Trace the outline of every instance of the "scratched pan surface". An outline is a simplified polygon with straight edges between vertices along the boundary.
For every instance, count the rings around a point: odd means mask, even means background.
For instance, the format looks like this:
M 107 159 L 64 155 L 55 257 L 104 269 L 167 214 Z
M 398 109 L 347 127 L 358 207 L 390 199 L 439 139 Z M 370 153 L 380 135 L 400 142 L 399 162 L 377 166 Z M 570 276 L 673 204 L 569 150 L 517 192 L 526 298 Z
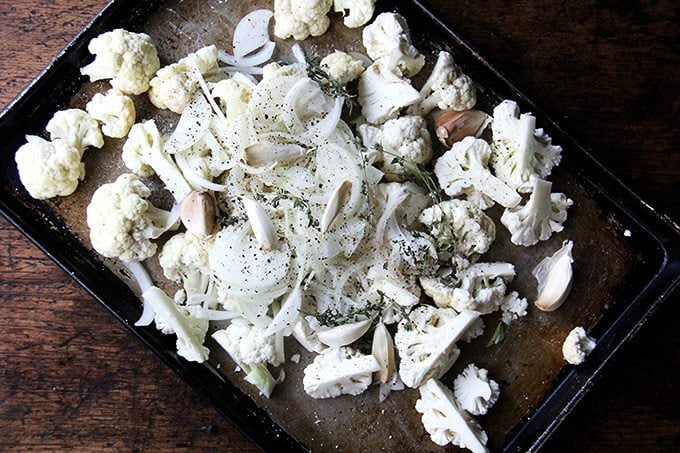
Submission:
M 532 301 L 536 294 L 531 270 L 544 256 L 554 253 L 565 239 L 574 240 L 574 284 L 569 300 L 559 311 L 547 315 L 530 306 L 530 314 L 507 329 L 505 342 L 487 350 L 485 345 L 499 319 L 486 316 L 486 335 L 470 344 L 461 344 L 462 356 L 442 381 L 450 387 L 456 374 L 470 361 L 486 368 L 501 387 L 501 399 L 488 415 L 478 419 L 489 435 L 491 448 L 521 449 L 537 448 L 585 391 L 615 350 L 631 335 L 678 281 L 678 233 L 591 159 L 587 153 L 460 39 L 419 3 L 404 0 L 382 9 L 399 11 L 408 18 L 416 44 L 428 57 L 428 70 L 438 49 L 450 49 L 459 64 L 480 84 L 480 108 L 488 112 L 499 100 L 510 97 L 537 114 L 538 120 L 564 149 L 562 165 L 553 173 L 554 190 L 566 193 L 574 202 L 564 231 L 529 249 L 511 246 L 507 231 L 500 225 L 498 208 L 490 211 L 498 227 L 497 241 L 485 259 L 509 261 L 516 265 L 517 277 L 510 287 Z M 113 313 L 261 447 L 349 451 L 436 451 L 423 429 L 414 406 L 418 391 L 409 390 L 393 394 L 381 404 L 375 386 L 359 397 L 342 397 L 330 400 L 313 400 L 302 391 L 302 369 L 313 357 L 287 342 L 287 356 L 301 352 L 301 362 L 285 364 L 286 379 L 269 400 L 261 398 L 236 370 L 233 362 L 212 343 L 210 365 L 188 364 L 174 355 L 174 340 L 148 328 L 132 327 L 141 307 L 115 262 L 103 262 L 91 251 L 84 212 L 94 190 L 125 171 L 119 156 L 123 141 L 107 138 L 104 149 L 86 153 L 87 178 L 72 196 L 44 203 L 31 200 L 21 188 L 13 165 L 2 166 L 2 212 L 82 284 Z M 261 7 L 272 8 L 272 1 L 185 1 L 147 2 L 115 1 L 86 28 L 14 105 L 9 107 L 0 119 L 0 133 L 9 138 L 1 153 L 6 162 L 13 162 L 13 153 L 26 133 L 43 134 L 45 122 L 57 108 L 83 107 L 94 93 L 109 89 L 107 82 L 87 83 L 76 72 L 89 58 L 85 48 L 90 38 L 120 25 L 150 34 L 165 65 L 207 44 L 229 50 L 234 26 L 247 12 Z M 328 34 L 301 43 L 307 54 L 322 56 L 336 48 L 348 51 L 362 51 L 360 31 L 344 28 L 336 14 Z M 600 340 L 598 348 L 585 365 L 576 369 L 566 366 L 561 357 L 561 343 L 569 331 L 580 324 Z M 135 97 L 138 121 L 154 118 L 163 132 L 170 132 L 179 118 L 175 114 L 155 110 L 144 95 Z M 170 202 L 155 180 L 148 180 L 156 189 L 152 201 L 167 206 Z M 279 42 L 274 60 L 290 60 L 289 43 Z M 156 282 L 164 281 L 155 258 L 147 263 Z

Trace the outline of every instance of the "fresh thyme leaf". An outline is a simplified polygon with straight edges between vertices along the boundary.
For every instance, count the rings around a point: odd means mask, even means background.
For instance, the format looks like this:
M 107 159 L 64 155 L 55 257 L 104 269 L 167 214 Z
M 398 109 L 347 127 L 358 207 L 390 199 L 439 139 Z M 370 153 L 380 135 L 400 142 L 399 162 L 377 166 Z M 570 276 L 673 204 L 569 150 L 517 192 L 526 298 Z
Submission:
M 505 332 L 503 322 L 502 324 L 502 320 L 498 325 L 494 332 L 494 333 L 490 340 L 487 342 L 486 347 L 489 348 L 493 346 L 502 342 L 505 338 Z
M 272 199 L 271 203 L 274 208 L 278 208 L 282 200 L 288 200 L 292 201 L 294 208 L 299 209 L 305 212 L 307 216 L 308 220 L 308 227 L 318 228 L 320 224 L 318 220 L 313 215 L 309 206 L 308 200 L 295 196 L 288 192 L 283 191 L 279 191 L 276 196 Z
M 333 327 L 356 322 L 362 319 L 372 319 L 379 313 L 382 307 L 380 303 L 373 303 L 369 302 L 365 306 L 359 307 L 352 307 L 345 313 L 340 313 L 334 309 L 327 310 L 316 315 L 316 317 L 320 324 L 326 326 Z

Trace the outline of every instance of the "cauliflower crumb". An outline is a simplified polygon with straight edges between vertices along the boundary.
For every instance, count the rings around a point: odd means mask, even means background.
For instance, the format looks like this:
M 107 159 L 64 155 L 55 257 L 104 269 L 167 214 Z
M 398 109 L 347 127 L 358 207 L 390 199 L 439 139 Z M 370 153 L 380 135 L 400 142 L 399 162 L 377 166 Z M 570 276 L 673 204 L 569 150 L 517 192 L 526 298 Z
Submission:
M 564 359 L 569 363 L 573 365 L 578 365 L 584 362 L 587 355 L 589 355 L 594 349 L 596 345 L 595 339 L 587 335 L 583 327 L 575 327 L 568 335 L 563 343 L 562 350 Z

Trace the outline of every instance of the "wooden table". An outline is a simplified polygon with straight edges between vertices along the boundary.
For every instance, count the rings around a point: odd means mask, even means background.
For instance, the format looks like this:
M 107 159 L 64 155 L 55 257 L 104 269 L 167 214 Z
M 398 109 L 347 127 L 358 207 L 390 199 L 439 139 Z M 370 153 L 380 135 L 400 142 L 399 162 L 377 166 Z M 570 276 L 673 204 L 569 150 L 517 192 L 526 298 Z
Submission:
M 255 447 L 171 372 L 82 290 L 4 220 L 0 220 L 0 428 L 0 450 L 17 449 L 135 450 L 256 451 Z M 599 159 L 661 211 L 680 221 L 680 154 L 677 142 L 680 100 L 678 89 L 680 5 L 674 1 L 607 2 L 592 0 L 556 1 L 470 1 L 430 0 L 465 37 L 551 111 L 577 137 L 593 149 Z M 593 451 L 664 451 L 680 449 L 680 420 L 678 383 L 679 347 L 677 300 L 668 301 L 627 347 L 547 445 L 547 450 Z M 0 104 L 6 105 L 106 2 L 102 0 L 71 1 L 1 0 L 0 5 Z

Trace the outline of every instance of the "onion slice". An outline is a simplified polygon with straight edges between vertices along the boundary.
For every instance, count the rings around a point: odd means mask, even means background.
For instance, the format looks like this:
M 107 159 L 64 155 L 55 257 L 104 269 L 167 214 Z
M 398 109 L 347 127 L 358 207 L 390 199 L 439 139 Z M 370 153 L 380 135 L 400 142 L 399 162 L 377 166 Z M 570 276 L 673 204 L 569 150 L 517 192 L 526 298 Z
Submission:
M 207 132 L 211 122 L 212 114 L 210 105 L 203 95 L 198 91 L 192 100 L 183 111 L 176 127 L 171 136 L 165 144 L 164 151 L 171 154 L 183 151 L 189 148 L 199 141 Z
M 251 67 L 260 65 L 270 60 L 274 52 L 276 45 L 275 43 L 270 41 L 259 50 L 251 55 L 244 57 L 237 57 L 218 49 L 217 56 L 218 60 L 228 65 L 238 67 Z
M 237 25 L 234 32 L 233 45 L 234 55 L 239 58 L 249 54 L 270 42 L 270 38 L 268 28 L 269 23 L 273 15 L 272 11 L 264 9 L 260 9 L 251 12 L 242 18 Z

